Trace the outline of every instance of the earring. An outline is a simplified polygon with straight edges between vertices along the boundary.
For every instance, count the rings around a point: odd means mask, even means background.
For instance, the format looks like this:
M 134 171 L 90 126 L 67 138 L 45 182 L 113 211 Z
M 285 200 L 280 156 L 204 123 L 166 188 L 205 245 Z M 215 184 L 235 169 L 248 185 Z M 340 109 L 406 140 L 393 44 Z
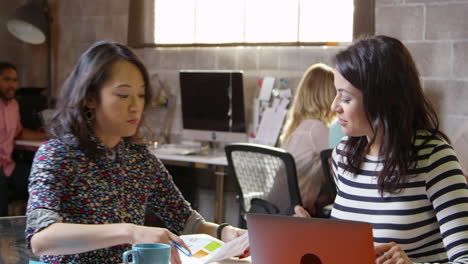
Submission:
M 92 121 L 95 117 L 94 113 L 90 108 L 86 108 L 85 112 L 84 112 L 86 120 L 88 121 Z

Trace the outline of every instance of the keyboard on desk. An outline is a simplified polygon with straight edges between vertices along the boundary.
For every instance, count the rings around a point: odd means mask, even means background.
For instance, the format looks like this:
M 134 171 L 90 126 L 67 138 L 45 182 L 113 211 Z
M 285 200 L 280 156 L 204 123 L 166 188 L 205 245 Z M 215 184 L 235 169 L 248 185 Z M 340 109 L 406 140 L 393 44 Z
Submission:
M 196 154 L 200 151 L 199 150 L 183 148 L 159 148 L 154 151 L 158 154 L 169 155 L 185 155 Z
M 163 155 L 194 155 L 199 153 L 202 151 L 200 147 L 193 146 L 189 146 L 177 144 L 165 144 L 155 149 L 155 153 Z

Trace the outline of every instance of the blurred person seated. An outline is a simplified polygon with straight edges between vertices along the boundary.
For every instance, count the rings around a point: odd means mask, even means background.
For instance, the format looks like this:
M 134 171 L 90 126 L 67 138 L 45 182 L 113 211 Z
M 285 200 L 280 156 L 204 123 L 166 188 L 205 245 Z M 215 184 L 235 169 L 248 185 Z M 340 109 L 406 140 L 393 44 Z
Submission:
M 336 93 L 333 81 L 333 69 L 323 63 L 318 63 L 309 67 L 304 74 L 296 90 L 292 105 L 289 110 L 287 119 L 280 138 L 280 144 L 282 148 L 291 153 L 295 160 L 298 180 L 298 185 L 303 206 L 314 215 L 316 205 L 315 204 L 320 192 L 322 179 L 324 177 L 321 165 L 320 155 L 320 151 L 328 147 L 328 141 L 329 131 L 328 126 L 334 116 L 331 110 L 331 105 Z M 284 192 L 280 190 L 286 186 L 286 177 L 277 177 L 277 182 L 274 183 L 268 199 L 275 202 L 273 203 L 282 205 L 289 200 L 283 197 Z
M 44 140 L 46 135 L 42 132 L 34 131 L 23 127 L 20 117 L 19 106 L 15 98 L 15 93 L 18 86 L 18 76 L 16 68 L 13 64 L 6 62 L 0 62 L 0 216 L 8 216 L 8 205 L 10 200 L 22 200 L 26 201 L 28 196 L 27 188 L 28 180 L 31 164 L 27 164 L 19 161 L 15 162 L 12 155 L 16 139 L 33 140 Z

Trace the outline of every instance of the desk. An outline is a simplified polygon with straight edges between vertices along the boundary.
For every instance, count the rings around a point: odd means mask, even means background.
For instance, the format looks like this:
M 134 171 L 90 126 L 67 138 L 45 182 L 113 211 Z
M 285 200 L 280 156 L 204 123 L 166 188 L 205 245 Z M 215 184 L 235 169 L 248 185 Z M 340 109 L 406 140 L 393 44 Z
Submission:
M 222 215 L 223 211 L 222 204 L 223 206 L 224 184 L 225 168 L 227 165 L 227 158 L 223 152 L 212 155 L 178 155 L 158 154 L 157 149 L 149 148 L 152 153 L 164 163 L 176 165 L 187 166 L 192 166 L 198 168 L 207 168 L 212 171 L 216 178 L 216 186 L 215 195 L 216 199 L 215 204 L 215 223 L 223 223 L 223 217 Z
M 24 150 L 35 151 L 41 146 L 44 141 L 23 140 L 16 140 L 15 142 L 15 146 L 14 148 L 18 150 Z
M 24 232 L 26 225 L 26 216 L 17 216 L 15 217 L 0 217 L 0 263 L 22 264 L 27 263 L 31 260 L 38 260 L 38 257 L 33 255 L 30 249 L 28 249 Z M 244 260 L 234 259 L 230 259 L 217 262 L 213 264 L 251 264 L 250 257 Z

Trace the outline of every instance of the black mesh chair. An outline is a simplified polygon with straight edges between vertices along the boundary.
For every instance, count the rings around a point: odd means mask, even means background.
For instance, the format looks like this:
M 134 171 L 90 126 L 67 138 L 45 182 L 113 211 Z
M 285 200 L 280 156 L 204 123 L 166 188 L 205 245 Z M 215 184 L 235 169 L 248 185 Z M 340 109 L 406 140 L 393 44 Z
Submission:
M 229 171 L 234 177 L 238 187 L 241 212 L 240 217 L 240 226 L 245 227 L 245 213 L 248 212 L 278 214 L 292 214 L 295 205 L 302 205 L 297 181 L 295 161 L 291 154 L 282 149 L 262 145 L 247 143 L 236 143 L 225 146 Z M 282 203 L 274 203 L 278 201 L 278 195 Z
M 317 206 L 318 210 L 317 210 L 320 217 L 329 217 L 331 212 L 331 208 L 335 198 L 337 194 L 337 190 L 335 180 L 333 174 L 331 156 L 334 149 L 325 149 L 320 152 L 321 163 L 324 174 L 324 178 L 322 184 L 321 192 L 318 199 L 320 204 Z

